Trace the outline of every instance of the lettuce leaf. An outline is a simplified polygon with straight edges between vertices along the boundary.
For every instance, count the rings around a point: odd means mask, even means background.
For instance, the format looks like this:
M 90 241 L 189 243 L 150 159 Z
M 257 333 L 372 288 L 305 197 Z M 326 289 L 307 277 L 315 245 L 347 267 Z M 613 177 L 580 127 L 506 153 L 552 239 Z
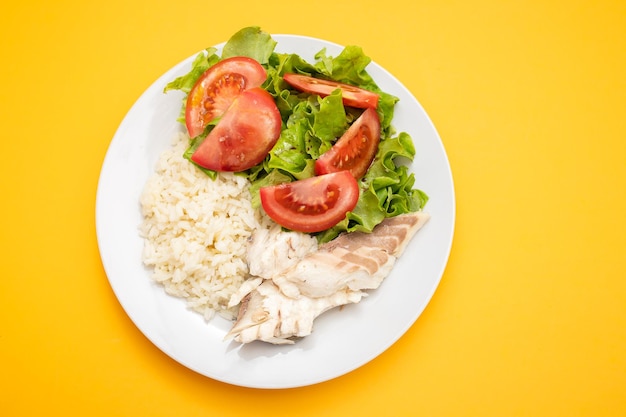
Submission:
M 180 90 L 188 94 L 197 80 L 206 70 L 218 62 L 220 59 L 215 48 L 211 47 L 199 53 L 195 58 L 192 63 L 190 72 L 182 76 L 176 78 L 165 86 L 164 91 L 165 92 L 172 90 Z
M 254 59 L 263 65 L 268 63 L 271 56 L 277 43 L 271 37 L 268 33 L 264 32 L 257 26 L 244 28 L 234 34 L 224 46 L 222 53 L 222 59 L 238 56 L 246 56 Z

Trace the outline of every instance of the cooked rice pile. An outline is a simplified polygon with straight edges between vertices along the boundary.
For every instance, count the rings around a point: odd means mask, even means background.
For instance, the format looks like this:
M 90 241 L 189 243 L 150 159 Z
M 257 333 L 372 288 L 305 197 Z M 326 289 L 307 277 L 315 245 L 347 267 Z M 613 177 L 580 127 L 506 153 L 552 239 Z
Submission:
M 143 262 L 153 269 L 153 277 L 169 294 L 186 299 L 189 307 L 201 314 L 208 320 L 217 312 L 231 318 L 236 312 L 227 308 L 229 299 L 247 277 L 248 269 L 246 258 L 247 240 L 261 219 L 251 206 L 247 178 L 224 172 L 214 181 L 182 156 L 188 144 L 188 136 L 182 133 L 176 137 L 172 146 L 162 153 L 156 167 L 156 173 L 148 180 L 140 200 L 144 220 L 139 230 L 144 240 Z

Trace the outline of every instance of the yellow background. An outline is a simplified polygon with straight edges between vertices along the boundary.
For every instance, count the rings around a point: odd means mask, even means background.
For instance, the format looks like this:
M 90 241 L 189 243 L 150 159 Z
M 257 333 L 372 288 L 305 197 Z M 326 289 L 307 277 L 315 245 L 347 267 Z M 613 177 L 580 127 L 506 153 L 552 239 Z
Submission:
M 119 1 L 6 1 L 0 8 L 1 186 L 0 247 L 0 415 L 131 416 L 564 416 L 625 416 L 626 409 L 626 3 L 618 1 L 530 1 L 524 2 L 385 0 L 292 2 L 282 1 Z M 425 107 L 442 137 L 453 170 L 457 200 L 456 232 L 449 263 L 435 296 L 415 325 L 389 350 L 365 366 L 339 378 L 313 386 L 286 390 L 257 390 L 231 386 L 198 375 L 165 356 L 136 329 L 113 295 L 100 261 L 95 232 L 95 198 L 101 163 L 118 125 L 135 100 L 159 76 L 181 60 L 251 24 L 273 33 L 301 34 L 363 47 L 366 53 L 401 80 Z

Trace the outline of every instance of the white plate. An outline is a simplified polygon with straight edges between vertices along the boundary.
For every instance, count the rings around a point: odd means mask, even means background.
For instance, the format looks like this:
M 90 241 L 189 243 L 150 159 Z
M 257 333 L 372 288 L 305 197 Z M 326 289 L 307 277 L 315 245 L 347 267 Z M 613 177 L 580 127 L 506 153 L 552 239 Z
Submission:
M 315 321 L 313 334 L 290 346 L 276 346 L 258 342 L 246 345 L 222 341 L 231 324 L 219 317 L 208 323 L 198 314 L 187 309 L 183 300 L 166 295 L 162 288 L 154 284 L 141 260 L 143 242 L 137 233 L 141 219 L 139 197 L 146 181 L 153 172 L 158 155 L 170 145 L 173 135 L 183 127 L 176 121 L 180 111 L 182 92 L 163 93 L 164 84 L 189 71 L 193 57 L 189 57 L 163 75 L 143 93 L 125 117 L 112 140 L 103 163 L 96 198 L 96 230 L 103 265 L 113 290 L 125 311 L 143 334 L 165 353 L 188 368 L 213 379 L 241 386 L 261 388 L 288 388 L 314 384 L 340 376 L 362 366 L 382 353 L 403 335 L 421 314 L 439 284 L 450 252 L 455 220 L 455 200 L 451 172 L 443 145 L 432 123 L 419 103 L 397 79 L 374 62 L 369 65 L 368 71 L 383 90 L 400 98 L 393 123 L 398 131 L 407 131 L 414 140 L 417 154 L 411 169 L 416 173 L 416 185 L 430 196 L 426 209 L 433 217 L 413 239 L 387 279 L 361 303 L 326 312 Z M 311 62 L 315 53 L 325 47 L 329 55 L 337 56 L 343 48 L 339 45 L 308 37 L 288 35 L 272 35 L 277 42 L 276 52 L 294 52 Z

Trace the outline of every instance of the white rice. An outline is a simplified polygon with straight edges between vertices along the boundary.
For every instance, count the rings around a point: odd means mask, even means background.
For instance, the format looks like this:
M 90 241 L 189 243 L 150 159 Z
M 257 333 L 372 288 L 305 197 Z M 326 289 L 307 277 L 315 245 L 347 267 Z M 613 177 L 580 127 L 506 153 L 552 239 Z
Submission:
M 249 182 L 246 178 L 230 173 L 221 173 L 215 181 L 210 178 L 182 156 L 188 144 L 189 137 L 182 133 L 173 140 L 173 145 L 161 154 L 157 164 L 155 173 L 146 184 L 140 200 L 143 218 L 139 233 L 144 239 L 143 263 L 153 269 L 152 277 L 168 294 L 186 299 L 189 307 L 209 320 L 216 312 L 230 318 L 236 313 L 235 308 L 228 308 L 229 299 L 248 277 L 248 267 L 246 262 L 247 240 L 261 221 L 261 214 L 250 206 Z

